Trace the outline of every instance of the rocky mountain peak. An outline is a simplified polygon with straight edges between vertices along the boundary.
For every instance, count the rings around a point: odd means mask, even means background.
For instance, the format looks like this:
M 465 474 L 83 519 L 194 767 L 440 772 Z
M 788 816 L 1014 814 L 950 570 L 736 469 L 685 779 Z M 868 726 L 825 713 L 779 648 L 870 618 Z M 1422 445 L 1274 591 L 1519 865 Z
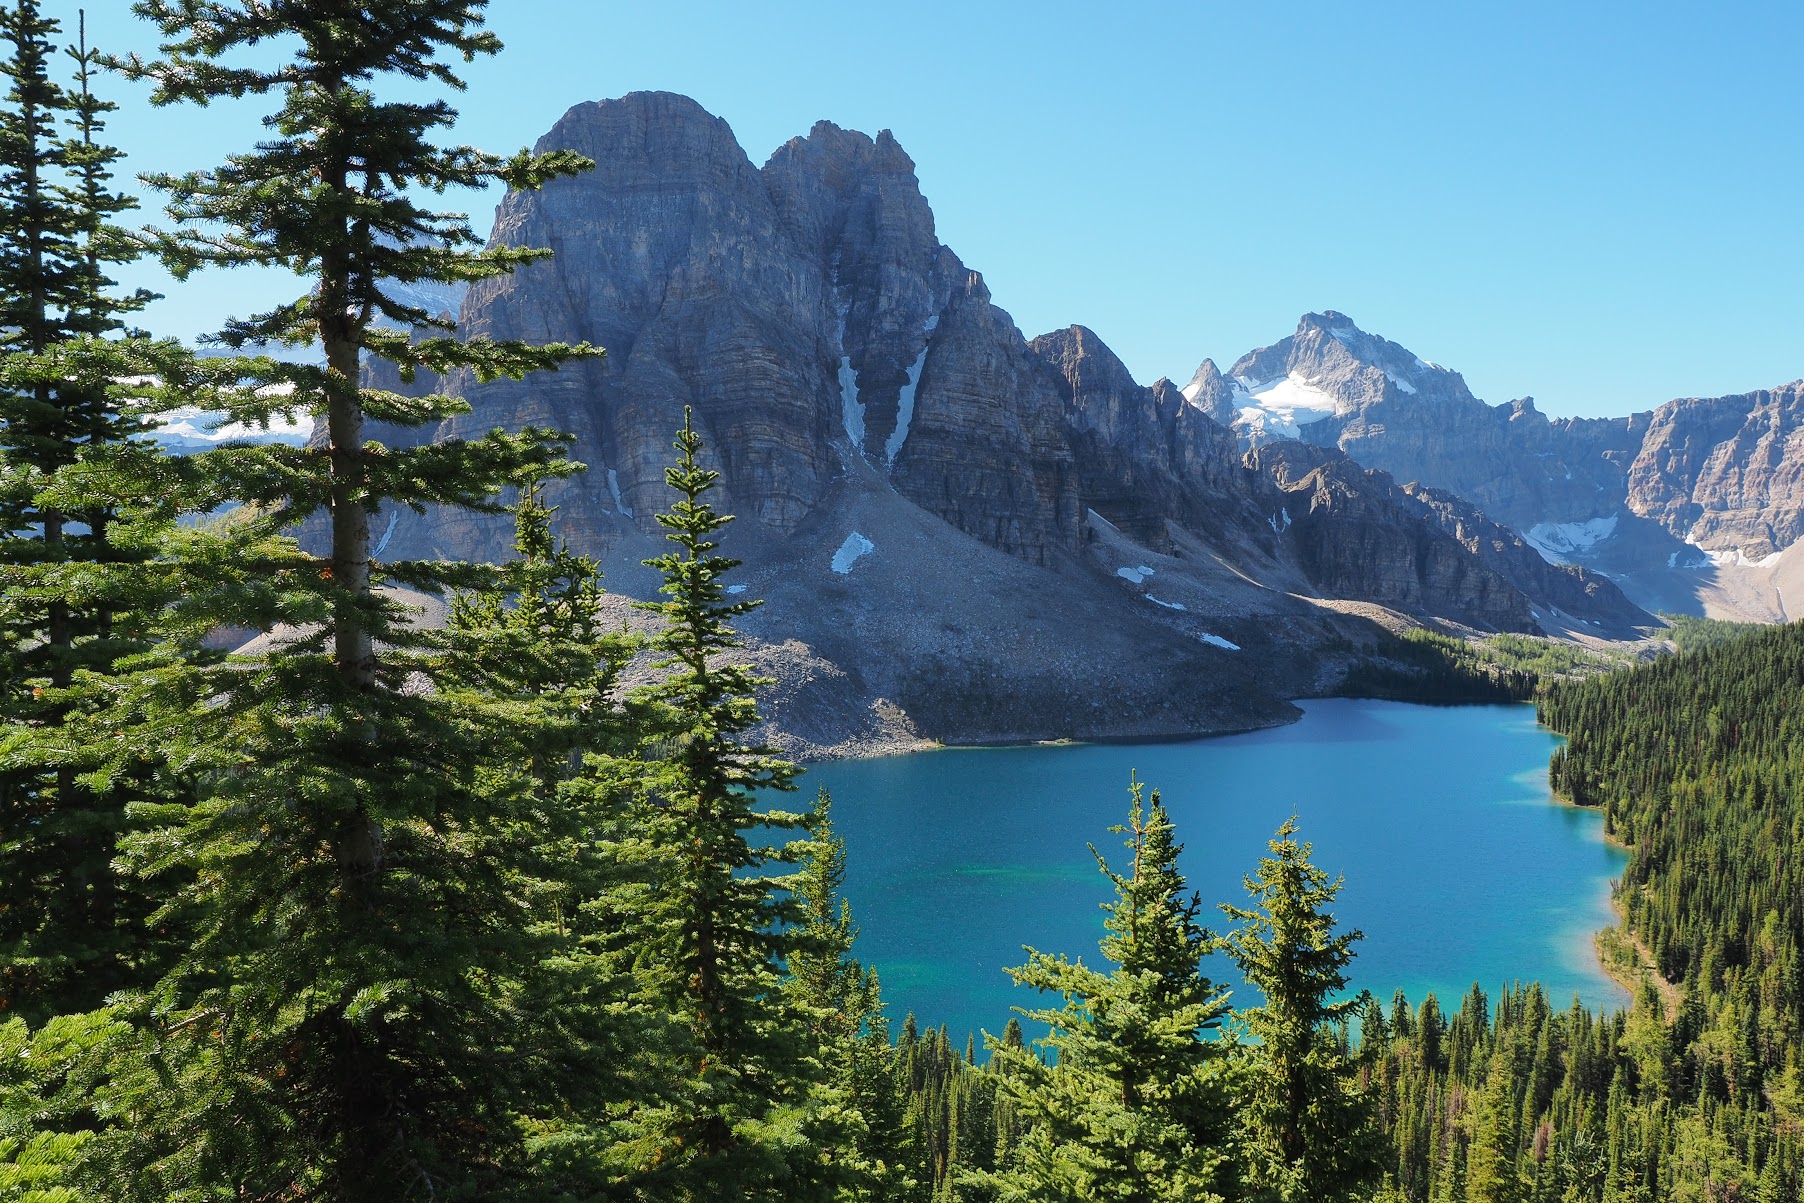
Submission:
M 1234 389 L 1211 359 L 1205 358 L 1196 370 L 1190 381 L 1181 391 L 1187 401 L 1224 427 L 1233 427 L 1237 414 L 1234 402 Z

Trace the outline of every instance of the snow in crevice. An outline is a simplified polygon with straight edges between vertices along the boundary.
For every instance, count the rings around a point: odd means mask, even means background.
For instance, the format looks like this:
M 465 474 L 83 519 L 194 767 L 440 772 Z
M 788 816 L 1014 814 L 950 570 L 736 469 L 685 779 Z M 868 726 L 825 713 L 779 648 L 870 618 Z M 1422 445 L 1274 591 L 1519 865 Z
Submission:
M 1154 575 L 1155 571 L 1151 566 L 1141 565 L 1137 567 L 1121 567 L 1116 570 L 1116 575 L 1135 584 L 1142 584 L 1147 577 Z
M 1230 651 L 1241 651 L 1241 646 L 1225 638 L 1211 633 L 1204 632 L 1198 636 L 1202 641 L 1216 647 Z
M 370 553 L 373 558 L 381 556 L 391 541 L 395 532 L 399 515 L 398 511 L 391 509 L 384 532 L 377 544 Z
M 1568 563 L 1572 556 L 1589 552 L 1614 534 L 1620 515 L 1613 514 L 1603 518 L 1596 518 L 1583 522 L 1553 523 L 1538 523 L 1522 534 L 1525 541 L 1533 547 L 1550 563 Z
M 862 448 L 865 434 L 865 406 L 859 401 L 855 371 L 845 350 L 847 310 L 844 306 L 838 310 L 837 343 L 842 350 L 838 375 L 842 407 L 842 422 L 845 431 L 854 448 Z
M 924 343 L 921 351 L 908 370 L 905 384 L 901 388 L 898 400 L 897 424 L 885 444 L 885 462 L 892 466 L 907 437 L 915 409 L 916 393 L 928 351 L 928 344 Z M 922 333 L 930 339 L 939 322 L 938 313 L 929 316 L 923 324 Z
M 1282 506 L 1278 514 L 1268 515 L 1268 523 L 1276 534 L 1289 529 L 1292 524 L 1292 520 L 1288 512 L 1287 506 Z
M 1187 608 L 1183 603 L 1169 602 L 1159 598 L 1150 593 L 1146 593 L 1142 595 L 1146 600 L 1164 608 L 1179 611 L 1185 611 Z
M 634 516 L 634 512 L 624 501 L 619 482 L 617 471 L 613 468 L 608 468 L 606 473 L 610 494 L 618 512 L 629 518 Z
M 855 529 L 846 538 L 833 555 L 831 562 L 832 571 L 841 575 L 849 574 L 857 560 L 875 550 L 873 542 Z

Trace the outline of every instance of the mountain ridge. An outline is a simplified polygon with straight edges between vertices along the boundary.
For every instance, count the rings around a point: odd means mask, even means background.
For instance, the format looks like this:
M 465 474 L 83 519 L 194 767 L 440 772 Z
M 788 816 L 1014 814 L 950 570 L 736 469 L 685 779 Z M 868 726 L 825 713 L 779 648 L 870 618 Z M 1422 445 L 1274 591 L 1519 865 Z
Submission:
M 560 535 L 606 564 L 610 587 L 632 597 L 656 587 L 638 561 L 655 552 L 671 434 L 689 413 L 706 440 L 705 465 L 721 473 L 717 505 L 740 516 L 726 540 L 764 606 L 746 619 L 752 650 L 785 682 L 772 721 L 816 752 L 856 741 L 898 709 L 920 737 L 948 741 L 1192 734 L 1283 721 L 1287 698 L 1331 691 L 1360 658 L 1380 654 L 1388 631 L 1427 621 L 1474 629 L 1600 631 L 1627 638 L 1651 621 L 1598 576 L 1556 598 L 1541 567 L 1477 553 L 1489 520 L 1467 506 L 1451 521 L 1381 472 L 1318 464 L 1306 506 L 1264 460 L 1243 455 L 1233 433 L 1166 379 L 1142 386 L 1093 332 L 1077 325 L 1028 340 L 975 272 L 939 241 L 910 158 L 886 132 L 874 138 L 823 121 L 755 167 L 721 119 L 674 93 L 642 93 L 573 107 L 539 143 L 595 158 L 595 170 L 501 203 L 491 243 L 551 247 L 554 257 L 470 288 L 459 319 L 465 335 L 597 342 L 608 356 L 527 381 L 445 380 L 472 408 L 428 438 L 539 424 L 568 430 L 588 473 L 551 489 Z M 504 521 L 435 510 L 384 516 L 389 556 L 503 557 L 511 541 Z M 1311 552 L 1309 531 L 1360 531 L 1368 551 L 1353 562 Z

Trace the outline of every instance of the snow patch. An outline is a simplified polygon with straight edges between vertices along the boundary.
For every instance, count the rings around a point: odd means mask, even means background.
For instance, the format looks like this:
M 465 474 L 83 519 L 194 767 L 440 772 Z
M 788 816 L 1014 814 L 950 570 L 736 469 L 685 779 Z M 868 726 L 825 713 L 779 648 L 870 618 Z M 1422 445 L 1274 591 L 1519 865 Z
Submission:
M 619 483 L 617 471 L 609 467 L 606 472 L 610 493 L 618 512 L 629 518 L 634 516 L 634 511 L 625 504 Z
M 1614 514 L 1607 517 L 1569 523 L 1538 523 L 1523 534 L 1523 539 L 1533 547 L 1550 563 L 1568 563 L 1573 555 L 1589 552 L 1614 534 L 1619 516 Z
M 892 466 L 907 437 L 914 412 L 916 391 L 927 353 L 925 345 L 908 370 L 907 378 L 899 393 L 897 425 L 885 443 L 886 462 Z
M 249 441 L 261 443 L 282 443 L 297 446 L 304 445 L 312 433 L 314 422 L 310 415 L 292 419 L 280 414 L 272 415 L 267 428 L 255 423 L 229 421 L 229 415 L 186 405 L 154 416 L 162 424 L 149 433 L 153 440 L 167 447 L 178 447 L 185 444 L 216 444 L 228 441 Z M 261 396 L 278 396 L 293 393 L 293 384 L 269 385 L 255 391 Z
M 725 587 L 725 592 L 730 595 L 735 595 L 742 594 L 746 591 L 747 586 L 743 584 L 733 584 Z
M 1240 646 L 1223 637 L 1210 633 L 1204 632 L 1198 637 L 1205 643 L 1230 651 L 1237 651 L 1242 650 Z
M 842 351 L 838 376 L 841 395 L 843 427 L 854 448 L 862 448 L 865 430 L 864 423 L 865 406 L 859 401 L 855 371 L 852 367 L 849 355 L 844 352 L 846 334 L 847 308 L 841 307 L 838 312 L 836 340 Z
M 1165 608 L 1178 611 L 1183 611 L 1188 608 L 1181 603 L 1169 602 L 1158 598 L 1150 593 L 1141 595 L 1148 601 Z
M 1781 557 L 1782 552 L 1773 552 L 1757 560 L 1750 560 L 1739 547 L 1729 549 L 1713 550 L 1700 547 L 1696 544 L 1689 544 L 1698 549 L 1709 563 L 1716 566 L 1730 566 L 1748 568 L 1769 568 L 1776 564 Z M 1702 566 L 1702 562 L 1686 566 Z
M 1232 403 L 1237 411 L 1234 427 L 1254 446 L 1277 440 L 1301 438 L 1301 427 L 1334 416 L 1338 407 L 1337 399 L 1296 373 L 1272 381 L 1256 382 L 1237 377 L 1233 386 Z
M 1137 567 L 1121 567 L 1116 570 L 1116 575 L 1135 584 L 1141 584 L 1148 577 L 1154 575 L 1155 571 L 1152 567 L 1141 565 Z
M 1407 380 L 1387 370 L 1384 374 L 1390 382 L 1399 389 L 1407 394 L 1414 395 L 1418 393 L 1417 387 Z
M 395 532 L 399 515 L 398 511 L 391 509 L 384 532 L 379 541 L 371 553 L 372 558 L 380 556 L 389 544 Z
M 908 370 L 906 381 L 899 393 L 897 424 L 885 444 L 885 458 L 888 465 L 892 466 L 908 435 L 915 407 L 916 391 L 929 347 L 925 342 L 922 350 Z M 922 327 L 922 335 L 929 339 L 939 324 L 939 314 L 934 313 L 925 320 Z
M 832 572 L 848 576 L 857 560 L 875 550 L 874 543 L 855 529 L 846 538 L 833 555 L 831 562 Z

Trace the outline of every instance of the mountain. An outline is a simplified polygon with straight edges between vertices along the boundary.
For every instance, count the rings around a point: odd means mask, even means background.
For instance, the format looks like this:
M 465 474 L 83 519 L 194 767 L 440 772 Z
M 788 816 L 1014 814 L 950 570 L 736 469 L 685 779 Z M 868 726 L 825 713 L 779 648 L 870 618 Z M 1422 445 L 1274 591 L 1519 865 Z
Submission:
M 1586 565 L 1606 574 L 1640 605 L 1762 621 L 1780 620 L 1804 601 L 1804 551 L 1790 552 L 1804 534 L 1804 381 L 1733 397 L 1680 399 L 1621 419 L 1548 419 L 1528 397 L 1493 406 L 1474 398 L 1460 375 L 1362 329 L 1342 313 L 1305 314 L 1293 335 L 1243 356 L 1224 374 L 1205 359 L 1184 394 L 1232 426 L 1247 449 L 1285 438 L 1339 449 L 1363 465 L 1467 499 L 1553 562 Z
M 823 121 L 755 167 L 724 122 L 681 95 L 643 93 L 573 107 L 540 142 L 593 157 L 595 170 L 501 203 L 492 242 L 551 247 L 555 257 L 469 288 L 459 319 L 465 335 L 595 342 L 608 356 L 522 381 L 445 380 L 473 409 L 417 439 L 542 424 L 569 431 L 588 472 L 553 491 L 560 533 L 576 548 L 602 556 L 613 591 L 649 597 L 657 583 L 638 561 L 657 553 L 671 439 L 688 411 L 705 437 L 720 509 L 737 514 L 726 549 L 746 562 L 736 585 L 768 602 L 746 620 L 753 661 L 779 680 L 769 711 L 789 748 L 808 755 L 925 737 L 953 741 L 1180 734 L 1267 724 L 1295 713 L 1282 699 L 1329 690 L 1393 630 L 1432 618 L 1485 630 L 1563 629 L 1627 636 L 1651 620 L 1591 573 L 1551 574 L 1537 558 L 1494 549 L 1511 540 L 1463 503 L 1432 503 L 1339 456 L 1301 468 L 1281 454 L 1245 455 L 1221 417 L 1230 382 L 1140 385 L 1095 333 L 1079 325 L 1027 340 L 975 272 L 940 242 L 910 159 L 887 130 L 873 138 Z M 505 556 L 512 537 L 497 518 L 437 512 L 382 515 L 378 556 Z M 1337 540 L 1358 533 L 1358 556 L 1332 554 Z

